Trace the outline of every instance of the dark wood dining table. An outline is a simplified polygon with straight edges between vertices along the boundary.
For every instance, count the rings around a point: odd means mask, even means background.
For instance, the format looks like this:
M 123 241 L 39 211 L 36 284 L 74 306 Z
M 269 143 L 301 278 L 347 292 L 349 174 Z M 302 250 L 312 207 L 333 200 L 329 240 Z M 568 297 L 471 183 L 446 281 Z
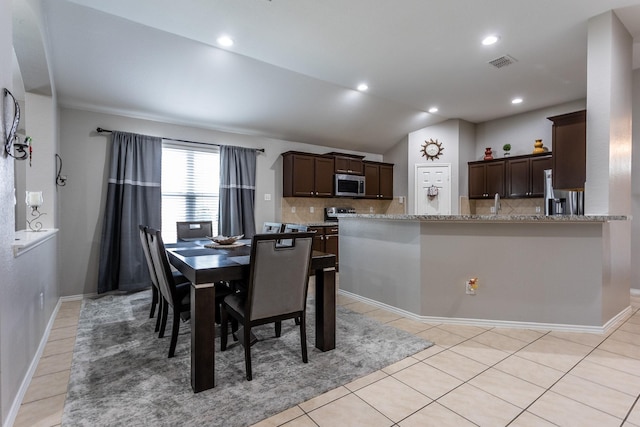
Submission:
M 249 278 L 250 240 L 242 240 L 243 246 L 233 248 L 213 249 L 204 247 L 210 240 L 165 244 L 171 264 L 191 282 L 191 386 L 195 393 L 215 387 L 215 283 L 222 281 L 240 280 Z M 313 251 L 311 268 L 315 274 L 315 328 L 316 336 L 315 347 L 322 351 L 335 349 L 336 304 L 335 271 L 336 259 L 334 254 Z

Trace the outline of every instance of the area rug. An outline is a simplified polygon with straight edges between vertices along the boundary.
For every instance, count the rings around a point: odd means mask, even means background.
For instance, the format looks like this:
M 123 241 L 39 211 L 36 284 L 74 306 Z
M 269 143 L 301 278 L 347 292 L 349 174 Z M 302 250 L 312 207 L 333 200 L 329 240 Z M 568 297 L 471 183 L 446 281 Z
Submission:
M 253 329 L 260 341 L 252 347 L 253 380 L 249 383 L 245 378 L 243 347 L 230 339 L 227 351 L 219 352 L 219 338 L 216 339 L 215 388 L 194 395 L 190 383 L 190 331 L 188 322 L 182 322 L 175 358 L 167 359 L 170 333 L 160 340 L 154 332 L 155 320 L 148 317 L 151 297 L 149 290 L 127 295 L 111 295 L 83 301 L 62 424 L 68 426 L 248 426 L 337 387 L 380 369 L 429 347 L 432 343 L 339 306 L 337 307 L 336 350 L 322 352 L 315 348 L 315 322 L 314 301 L 309 299 L 307 332 L 309 355 L 307 364 L 302 363 L 298 328 L 292 320 L 283 322 L 281 338 L 275 338 L 273 325 Z

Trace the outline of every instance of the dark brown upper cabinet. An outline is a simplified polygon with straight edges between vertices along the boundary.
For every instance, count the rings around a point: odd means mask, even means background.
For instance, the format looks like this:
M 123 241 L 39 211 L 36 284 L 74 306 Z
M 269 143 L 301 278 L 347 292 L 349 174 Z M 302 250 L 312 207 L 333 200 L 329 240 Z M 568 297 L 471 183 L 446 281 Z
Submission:
M 364 167 L 363 160 L 364 156 L 351 155 L 340 153 L 331 152 L 325 155 L 334 157 L 334 169 L 335 173 L 340 174 L 364 175 Z
M 376 162 L 371 162 L 365 161 L 364 164 L 365 186 L 365 198 L 382 199 L 393 199 L 393 164 Z
M 552 169 L 552 157 L 550 153 L 542 155 L 522 156 L 506 159 L 506 197 L 512 198 L 543 197 L 544 193 L 544 169 Z
M 468 162 L 468 180 L 469 198 L 473 199 L 492 198 L 497 192 L 501 197 L 505 196 L 505 160 L 492 160 L 488 161 Z
M 553 123 L 552 129 L 553 168 L 553 188 L 561 190 L 583 190 L 586 179 L 586 110 L 582 110 L 576 112 L 550 117 L 547 118 Z
M 283 158 L 283 197 L 333 197 L 333 192 L 334 158 L 329 156 L 322 156 L 305 153 L 293 152 L 287 152 L 282 154 Z

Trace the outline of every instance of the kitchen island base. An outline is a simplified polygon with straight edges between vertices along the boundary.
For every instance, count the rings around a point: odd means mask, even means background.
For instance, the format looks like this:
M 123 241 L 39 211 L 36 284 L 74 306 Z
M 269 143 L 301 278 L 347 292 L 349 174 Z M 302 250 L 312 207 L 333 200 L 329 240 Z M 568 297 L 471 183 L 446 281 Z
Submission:
M 514 221 L 493 219 L 479 220 L 446 220 L 436 217 L 432 220 L 409 216 L 389 219 L 375 215 L 355 215 L 340 219 L 340 248 L 341 256 L 340 289 L 349 295 L 430 321 L 445 321 L 494 326 L 521 327 L 592 332 L 603 332 L 614 323 L 630 313 L 630 281 L 628 271 L 610 266 L 624 263 L 627 252 L 623 248 L 616 252 L 623 262 L 611 256 L 608 246 L 616 233 L 626 233 L 629 221 L 578 217 L 573 220 Z M 478 278 L 475 295 L 467 295 L 467 280 Z

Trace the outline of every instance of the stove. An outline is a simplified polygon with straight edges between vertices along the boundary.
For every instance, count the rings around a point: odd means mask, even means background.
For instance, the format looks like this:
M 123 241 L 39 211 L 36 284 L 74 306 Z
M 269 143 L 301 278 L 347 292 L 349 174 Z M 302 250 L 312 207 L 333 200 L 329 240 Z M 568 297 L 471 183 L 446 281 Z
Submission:
M 337 214 L 355 214 L 356 212 L 355 208 L 349 207 L 326 207 L 324 213 L 325 221 L 329 221 L 338 222 Z

